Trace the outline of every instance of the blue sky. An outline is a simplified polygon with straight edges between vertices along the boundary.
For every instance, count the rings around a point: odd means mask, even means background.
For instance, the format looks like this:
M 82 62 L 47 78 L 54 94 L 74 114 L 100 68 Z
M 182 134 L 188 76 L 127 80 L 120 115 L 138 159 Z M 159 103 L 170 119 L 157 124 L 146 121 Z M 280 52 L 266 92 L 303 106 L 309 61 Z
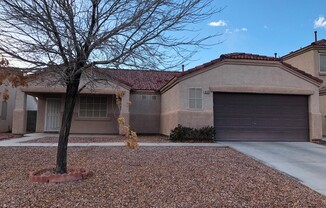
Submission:
M 222 43 L 203 50 L 193 56 L 191 63 L 186 65 L 186 70 L 219 57 L 222 54 L 236 52 L 243 52 L 263 55 L 272 56 L 276 53 L 281 56 L 305 46 L 314 41 L 314 31 L 318 31 L 318 39 L 326 39 L 326 0 L 269 0 L 248 0 L 244 1 L 236 0 L 215 0 L 214 3 L 219 7 L 226 7 L 222 12 L 218 13 L 200 25 L 201 30 L 208 34 L 217 33 L 222 33 L 219 37 L 213 39 L 209 42 L 216 43 L 222 40 Z

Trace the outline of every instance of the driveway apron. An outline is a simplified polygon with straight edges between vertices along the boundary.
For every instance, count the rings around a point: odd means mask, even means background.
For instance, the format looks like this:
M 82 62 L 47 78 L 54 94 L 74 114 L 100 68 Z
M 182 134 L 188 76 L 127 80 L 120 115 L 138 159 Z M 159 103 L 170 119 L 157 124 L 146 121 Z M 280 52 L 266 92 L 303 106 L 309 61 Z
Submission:
M 219 142 L 237 150 L 251 157 L 264 163 L 265 164 L 282 172 L 314 190 L 326 196 L 326 146 L 316 144 L 307 142 Z

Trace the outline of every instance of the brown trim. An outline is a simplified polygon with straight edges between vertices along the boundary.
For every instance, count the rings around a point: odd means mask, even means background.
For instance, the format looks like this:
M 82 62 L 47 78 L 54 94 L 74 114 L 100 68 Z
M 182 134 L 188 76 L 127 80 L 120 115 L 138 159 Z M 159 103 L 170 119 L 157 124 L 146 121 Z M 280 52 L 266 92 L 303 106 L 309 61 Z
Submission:
M 254 86 L 249 86 L 243 85 L 239 86 L 229 85 L 222 85 L 218 86 L 213 86 L 208 88 L 213 92 L 224 92 L 243 93 L 255 93 L 274 94 L 283 94 L 302 95 L 310 95 L 314 94 L 314 90 L 309 90 L 286 87 L 269 87 L 256 85 Z

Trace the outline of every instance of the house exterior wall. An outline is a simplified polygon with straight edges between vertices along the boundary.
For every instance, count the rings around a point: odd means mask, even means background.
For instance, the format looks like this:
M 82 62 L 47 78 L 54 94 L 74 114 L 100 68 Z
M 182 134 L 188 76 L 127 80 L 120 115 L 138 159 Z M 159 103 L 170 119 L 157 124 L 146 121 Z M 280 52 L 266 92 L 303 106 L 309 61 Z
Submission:
M 80 100 L 78 96 L 73 114 L 71 129 L 70 133 L 83 133 L 106 134 L 119 134 L 119 127 L 117 121 L 119 115 L 119 111 L 115 102 L 115 99 L 113 95 L 99 95 L 107 97 L 107 102 L 108 106 L 107 111 L 107 118 L 83 118 L 79 116 L 79 112 Z M 45 130 L 46 116 L 46 111 L 47 99 L 56 98 L 61 100 L 60 121 L 61 121 L 64 108 L 64 94 L 46 94 L 38 97 L 38 112 L 37 117 L 36 132 L 43 132 L 47 130 Z M 87 96 L 86 94 L 81 96 Z M 92 94 L 89 95 L 92 96 Z
M 326 114 L 326 94 L 321 94 L 319 100 L 320 98 L 320 111 L 322 115 L 322 124 L 323 136 L 325 136 L 326 134 L 326 116 L 325 118 Z
M 319 71 L 320 65 L 320 56 L 319 58 L 320 53 L 326 53 L 326 46 L 325 49 L 319 48 L 318 50 L 313 48 L 309 50 L 303 52 L 299 54 L 295 54 L 284 59 L 284 61 L 309 73 L 323 80 L 322 87 L 326 87 L 326 73 L 322 73 Z M 322 117 L 322 135 L 326 135 L 326 95 L 322 94 L 319 99 L 320 99 L 320 110 Z
M 72 125 L 71 126 L 71 133 L 83 133 L 106 134 L 118 134 L 119 132 L 119 127 L 117 121 L 117 119 L 119 115 L 119 111 L 115 102 L 115 99 L 113 95 L 100 95 L 107 97 L 108 109 L 107 118 L 83 118 L 79 116 L 79 113 L 80 99 L 78 98 L 74 109 Z M 62 99 L 61 107 L 61 111 L 63 114 L 64 103 L 64 99 Z M 88 95 L 84 95 L 82 96 L 86 96 Z
M 146 93 L 138 92 L 130 95 L 130 102 L 131 100 L 130 109 L 130 128 L 140 134 L 152 134 L 159 133 L 160 129 L 160 122 L 161 100 L 161 96 L 157 93 Z
M 318 70 L 319 72 L 318 56 L 318 52 L 317 52 L 314 50 L 309 50 L 304 53 L 299 54 L 288 59 L 283 60 L 295 67 L 299 68 L 299 69 L 304 71 L 310 74 L 318 77 L 319 75 Z M 318 63 L 318 67 L 317 65 Z
M 161 123 L 169 123 L 169 117 L 163 117 L 163 115 L 173 112 L 176 117 L 171 125 L 161 125 L 161 133 L 167 135 L 179 123 L 185 126 L 194 127 L 202 127 L 208 125 L 213 126 L 213 92 L 233 92 L 256 93 L 287 94 L 301 94 L 309 96 L 309 115 L 310 139 L 321 139 L 321 115 L 319 109 L 319 93 L 317 86 L 295 75 L 278 65 L 274 64 L 263 64 L 244 62 L 227 63 L 220 66 L 211 66 L 204 72 L 196 74 L 196 72 L 178 83 L 172 89 L 162 93 L 162 118 Z M 203 102 L 202 109 L 194 110 L 189 108 L 188 90 L 193 87 L 200 88 L 208 94 L 203 93 Z M 163 100 L 172 100 L 177 99 L 169 104 L 169 108 L 163 108 Z
M 37 114 L 36 128 L 36 132 L 44 132 L 45 126 L 45 118 L 46 112 L 45 114 L 46 106 L 46 96 L 42 95 L 44 96 L 38 96 Z M 49 94 L 48 96 L 50 96 Z
M 175 85 L 170 89 L 162 94 L 161 97 L 161 107 L 160 128 L 160 133 L 162 134 L 169 135 L 171 129 L 172 129 L 178 125 L 179 123 L 178 115 L 180 110 L 180 103 L 179 105 L 180 99 L 180 92 L 179 85 Z
M 13 112 L 15 104 L 16 90 L 15 88 L 9 87 L 8 86 L 9 99 L 6 104 L 3 103 L 2 94 L 5 88 L 5 86 L 0 86 L 0 127 L 0 132 L 10 132 L 12 129 Z M 2 111 L 3 107 L 6 111 L 5 115 L 2 115 Z M 5 106 L 6 105 L 8 106 Z
M 81 92 L 81 96 L 103 96 L 107 97 L 107 118 L 86 118 L 79 116 L 79 98 L 77 98 L 76 104 L 73 115 L 71 129 L 70 133 L 83 133 L 106 134 L 114 134 L 123 133 L 124 129 L 118 125 L 117 120 L 119 116 L 124 116 L 127 125 L 129 125 L 129 116 L 130 116 L 128 103 L 130 99 L 130 95 L 128 86 L 121 86 L 116 83 L 106 81 L 103 83 L 98 83 L 98 86 L 94 86 L 91 88 L 84 88 Z M 23 95 L 29 94 L 38 98 L 36 128 L 36 132 L 45 132 L 46 130 L 47 100 L 55 98 L 61 100 L 59 120 L 61 124 L 62 115 L 64 110 L 64 98 L 65 88 L 61 86 L 52 87 L 45 84 L 42 87 L 41 83 L 36 82 L 34 83 L 29 83 L 28 87 L 21 87 Z M 20 120 L 14 121 L 16 134 L 25 133 L 26 128 L 22 127 L 26 125 L 26 121 Z M 23 96 L 15 102 L 24 107 L 15 108 L 15 111 L 20 112 L 20 114 L 26 114 L 26 97 L 23 105 L 22 100 Z M 123 91 L 124 95 L 122 99 L 121 109 L 119 110 L 116 104 L 115 93 L 119 91 Z M 82 86 L 86 82 L 82 80 L 80 85 Z

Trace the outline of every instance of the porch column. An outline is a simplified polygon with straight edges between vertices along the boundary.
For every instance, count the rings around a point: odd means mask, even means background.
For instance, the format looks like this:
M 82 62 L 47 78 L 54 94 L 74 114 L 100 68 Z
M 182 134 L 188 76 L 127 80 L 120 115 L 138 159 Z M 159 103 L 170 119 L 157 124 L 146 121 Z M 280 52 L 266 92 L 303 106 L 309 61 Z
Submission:
M 120 116 L 124 118 L 125 120 L 126 125 L 129 126 L 129 122 L 130 116 L 129 112 L 130 100 L 130 93 L 129 91 L 125 91 L 125 95 L 122 98 L 121 103 L 121 107 Z M 125 133 L 124 130 L 123 126 L 119 125 L 119 134 L 121 135 Z
M 18 88 L 17 88 L 15 100 L 15 107 L 13 113 L 13 122 L 12 133 L 15 134 L 22 134 L 26 133 L 26 110 L 26 96 L 25 92 L 22 92 L 20 87 Z

